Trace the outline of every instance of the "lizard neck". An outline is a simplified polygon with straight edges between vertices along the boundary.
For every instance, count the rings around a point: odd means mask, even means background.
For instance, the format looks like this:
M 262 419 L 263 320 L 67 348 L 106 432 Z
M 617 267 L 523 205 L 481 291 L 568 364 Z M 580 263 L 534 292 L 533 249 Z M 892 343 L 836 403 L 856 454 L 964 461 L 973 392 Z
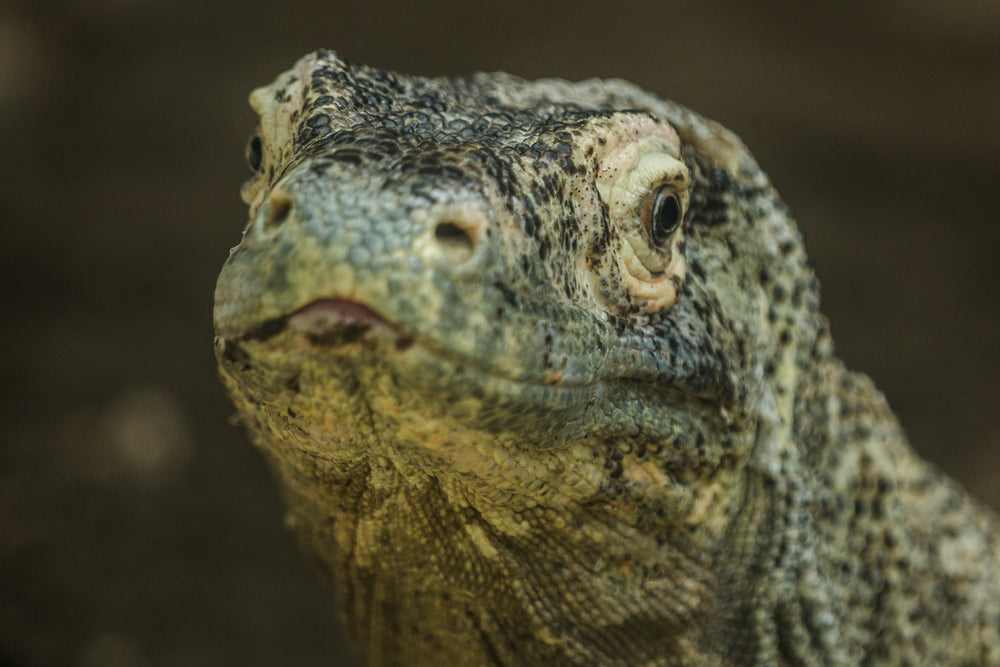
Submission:
M 761 627 L 771 626 L 777 639 L 773 653 L 791 663 L 857 664 L 890 658 L 924 664 L 991 663 L 1000 659 L 996 649 L 1000 636 L 1000 549 L 994 517 L 956 485 L 914 454 L 885 400 L 866 376 L 850 372 L 832 356 L 803 375 L 795 391 L 787 430 L 759 453 L 755 468 L 767 479 L 780 523 L 774 554 L 775 564 L 765 596 L 770 616 Z

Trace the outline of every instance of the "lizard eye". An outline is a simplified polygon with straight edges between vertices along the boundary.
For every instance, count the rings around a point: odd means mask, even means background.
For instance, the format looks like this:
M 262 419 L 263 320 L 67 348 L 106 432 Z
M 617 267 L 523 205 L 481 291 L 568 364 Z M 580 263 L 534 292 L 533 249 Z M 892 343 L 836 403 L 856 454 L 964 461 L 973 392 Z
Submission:
M 676 191 L 671 186 L 661 186 L 652 195 L 648 197 L 643 208 L 642 219 L 643 225 L 653 245 L 657 247 L 662 247 L 668 243 L 673 232 L 677 230 L 683 217 L 683 211 L 680 199 Z
M 259 135 L 255 132 L 250 138 L 247 144 L 245 152 L 247 161 L 251 171 L 255 173 L 259 171 L 262 165 L 263 159 L 263 144 Z
M 595 185 L 601 200 L 605 203 L 608 218 L 618 236 L 611 252 L 614 259 L 594 272 L 596 293 L 613 311 L 630 314 L 664 312 L 674 305 L 683 286 L 686 271 L 682 223 L 689 198 L 690 172 L 681 158 L 679 138 L 671 126 L 639 113 L 621 112 L 608 121 L 604 146 L 595 155 L 599 165 Z

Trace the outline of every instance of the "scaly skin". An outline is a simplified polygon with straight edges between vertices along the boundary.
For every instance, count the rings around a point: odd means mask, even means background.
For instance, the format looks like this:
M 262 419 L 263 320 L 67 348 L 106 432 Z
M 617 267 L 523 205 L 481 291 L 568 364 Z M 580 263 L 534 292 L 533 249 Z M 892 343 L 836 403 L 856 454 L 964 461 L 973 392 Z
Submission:
M 502 73 L 434 80 L 386 73 L 320 51 L 250 98 L 262 121 L 248 148 L 255 174 L 244 190 L 251 222 L 222 270 L 215 297 L 216 348 L 223 380 L 252 435 L 270 460 L 287 500 L 289 522 L 339 597 L 346 626 L 359 654 L 371 665 L 1000 664 L 1000 541 L 996 517 L 913 453 L 883 398 L 864 376 L 848 372 L 836 358 L 818 300 L 818 285 L 789 212 L 740 141 L 722 127 L 622 81 L 524 81 Z M 683 214 L 683 224 L 673 230 L 671 212 Z

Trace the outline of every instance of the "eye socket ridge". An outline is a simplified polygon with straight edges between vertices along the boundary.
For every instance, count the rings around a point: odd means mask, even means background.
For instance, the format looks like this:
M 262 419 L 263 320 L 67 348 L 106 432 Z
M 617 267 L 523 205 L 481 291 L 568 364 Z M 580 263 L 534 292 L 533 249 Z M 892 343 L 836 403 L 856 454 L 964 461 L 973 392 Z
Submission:
M 683 219 L 684 211 L 682 200 L 680 195 L 672 185 L 662 185 L 657 188 L 647 197 L 643 207 L 642 216 L 643 226 L 652 245 L 658 248 L 664 247 L 669 241 L 674 232 L 679 228 Z

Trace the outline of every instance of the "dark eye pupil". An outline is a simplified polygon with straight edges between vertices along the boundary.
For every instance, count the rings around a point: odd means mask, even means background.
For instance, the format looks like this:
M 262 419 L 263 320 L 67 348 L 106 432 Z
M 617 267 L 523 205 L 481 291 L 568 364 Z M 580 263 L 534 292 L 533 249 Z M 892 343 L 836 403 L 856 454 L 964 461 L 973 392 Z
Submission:
M 681 220 L 681 205 L 676 193 L 662 190 L 656 194 L 651 217 L 650 232 L 652 241 L 657 245 L 663 245 L 678 226 Z
M 247 147 L 247 160 L 252 171 L 256 172 L 260 169 L 262 164 L 263 150 L 262 142 L 259 136 L 253 136 L 250 141 Z

